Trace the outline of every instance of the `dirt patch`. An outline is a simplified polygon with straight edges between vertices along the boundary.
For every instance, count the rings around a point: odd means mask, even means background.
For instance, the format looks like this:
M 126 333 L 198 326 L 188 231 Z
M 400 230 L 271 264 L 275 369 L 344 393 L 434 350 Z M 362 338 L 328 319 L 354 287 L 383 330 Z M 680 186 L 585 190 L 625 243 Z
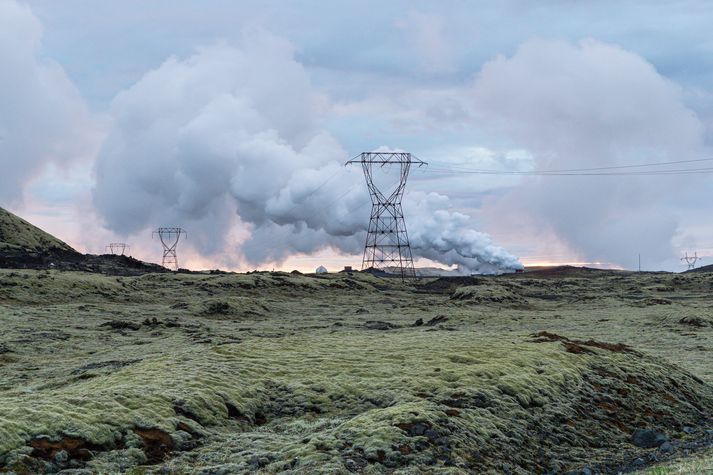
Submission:
M 154 428 L 135 428 L 134 433 L 138 435 L 143 441 L 144 446 L 143 450 L 147 457 L 148 462 L 154 464 L 163 461 L 167 455 L 173 451 L 174 447 L 173 441 L 170 435 L 166 432 L 160 429 Z
M 577 354 L 594 352 L 588 348 L 598 348 L 617 353 L 626 353 L 639 354 L 634 350 L 625 344 L 619 343 L 615 344 L 597 341 L 592 339 L 584 341 L 582 340 L 572 340 L 566 337 L 545 331 L 542 331 L 532 335 L 535 338 L 531 341 L 536 343 L 561 341 L 568 352 Z
M 67 437 L 54 441 L 51 440 L 47 437 L 39 437 L 31 440 L 29 445 L 32 449 L 31 456 L 48 460 L 55 460 L 60 452 L 64 451 L 67 455 L 67 459 L 73 459 L 85 461 L 90 460 L 95 452 L 108 450 L 115 447 L 103 447 L 99 445 L 91 443 L 81 438 L 75 437 Z

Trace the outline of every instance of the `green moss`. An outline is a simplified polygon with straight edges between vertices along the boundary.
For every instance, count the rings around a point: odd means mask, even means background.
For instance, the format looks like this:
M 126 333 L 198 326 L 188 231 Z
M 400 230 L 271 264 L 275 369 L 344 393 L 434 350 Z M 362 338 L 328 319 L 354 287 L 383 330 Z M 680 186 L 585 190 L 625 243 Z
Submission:
M 175 449 L 164 463 L 179 473 L 212 467 L 229 472 L 281 471 L 341 473 L 354 466 L 367 473 L 411 473 L 419 467 L 430 467 L 446 473 L 461 470 L 502 471 L 501 462 L 522 473 L 607 460 L 628 446 L 628 434 L 606 421 L 615 416 L 631 424 L 694 424 L 697 407 L 713 408 L 711 388 L 688 372 L 709 380 L 713 369 L 705 348 L 712 335 L 708 327 L 692 329 L 677 322 L 680 316 L 706 311 L 707 303 L 690 298 L 673 306 L 679 313 L 675 318 L 655 307 L 631 308 L 626 292 L 633 282 L 604 280 L 561 282 L 561 293 L 549 281 L 488 279 L 473 287 L 492 290 L 493 296 L 505 288 L 531 303 L 526 307 L 491 301 L 482 306 L 449 297 L 451 293 L 413 292 L 413 285 L 366 276 L 331 275 L 316 277 L 278 273 L 239 275 L 177 274 L 119 278 L 80 273 L 0 270 L 0 311 L 5 327 L 0 342 L 7 351 L 0 358 L 0 467 L 28 452 L 29 441 L 44 434 L 55 441 L 71 435 L 100 447 L 88 466 L 98 471 L 158 470 L 162 465 L 131 468 L 142 463 L 136 449 L 146 449 L 134 428 L 158 428 L 170 436 Z M 539 343 L 530 335 L 543 329 L 583 341 L 590 339 L 628 343 L 642 353 L 619 353 L 594 346 L 573 353 L 560 341 Z M 709 283 L 687 278 L 678 283 L 676 293 L 707 294 Z M 606 301 L 583 298 L 614 284 L 622 293 Z M 449 318 L 442 326 L 412 326 L 417 317 L 427 321 L 438 314 Z M 387 320 L 394 328 L 384 331 L 367 329 L 365 321 Z M 609 415 L 602 401 L 621 406 L 622 414 Z M 546 450 L 548 461 L 538 459 L 538 450 Z M 657 416 L 647 420 L 644 407 Z
M 4 209 L 0 207 L 0 250 L 7 249 L 18 249 L 29 250 L 37 252 L 56 251 L 74 251 L 71 247 L 49 234 L 36 227 L 24 220 Z

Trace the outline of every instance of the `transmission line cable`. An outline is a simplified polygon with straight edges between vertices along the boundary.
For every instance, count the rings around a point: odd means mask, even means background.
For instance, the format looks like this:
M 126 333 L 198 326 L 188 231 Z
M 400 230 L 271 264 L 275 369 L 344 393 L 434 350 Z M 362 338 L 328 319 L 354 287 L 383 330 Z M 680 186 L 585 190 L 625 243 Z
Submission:
M 608 170 L 638 168 L 664 166 L 678 164 L 691 163 L 708 162 L 713 161 L 713 158 L 703 158 L 701 159 L 697 159 L 661 162 L 641 164 L 635 164 L 586 168 L 559 169 L 551 170 L 538 170 L 537 173 L 554 173 L 577 172 L 582 172 Z M 435 162 L 431 161 L 430 163 L 443 165 L 439 168 L 448 168 L 469 170 L 478 171 L 485 171 L 478 169 L 474 169 L 458 166 L 452 167 L 448 162 Z
M 438 168 L 434 167 L 427 170 L 426 173 L 443 174 L 468 174 L 491 175 L 516 176 L 649 176 L 672 175 L 688 175 L 709 173 L 713 172 L 713 167 L 664 170 L 652 170 L 626 171 L 618 172 L 614 171 L 610 172 L 566 172 L 544 171 L 521 171 L 464 169 L 452 168 Z

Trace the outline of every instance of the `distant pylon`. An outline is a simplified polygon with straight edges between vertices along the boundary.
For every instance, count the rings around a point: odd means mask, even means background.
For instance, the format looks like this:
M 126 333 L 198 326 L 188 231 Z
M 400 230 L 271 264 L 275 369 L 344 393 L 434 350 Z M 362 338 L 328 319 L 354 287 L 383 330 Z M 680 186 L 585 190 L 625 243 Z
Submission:
M 687 251 L 684 256 L 680 260 L 686 262 L 688 270 L 695 268 L 696 263 L 703 258 L 697 256 L 697 251 L 695 251 L 693 256 L 688 256 Z
M 163 253 L 162 266 L 167 268 L 171 267 L 175 270 L 178 270 L 177 245 L 182 234 L 187 237 L 187 233 L 181 227 L 161 227 L 152 233 L 152 236 L 157 234 L 163 246 Z
M 372 202 L 372 208 L 363 258 L 362 270 L 372 268 L 391 273 L 395 270 L 403 278 L 416 276 L 402 208 L 402 199 L 411 165 L 416 164 L 420 166 L 427 164 L 409 153 L 401 152 L 364 152 L 347 162 L 347 164 L 361 163 Z M 373 166 L 377 164 L 380 168 L 399 165 L 400 169 L 399 183 L 391 194 L 387 196 L 374 184 Z
M 111 243 L 106 246 L 106 247 L 112 255 L 124 255 L 126 251 L 130 250 L 130 246 L 129 246 L 125 243 Z

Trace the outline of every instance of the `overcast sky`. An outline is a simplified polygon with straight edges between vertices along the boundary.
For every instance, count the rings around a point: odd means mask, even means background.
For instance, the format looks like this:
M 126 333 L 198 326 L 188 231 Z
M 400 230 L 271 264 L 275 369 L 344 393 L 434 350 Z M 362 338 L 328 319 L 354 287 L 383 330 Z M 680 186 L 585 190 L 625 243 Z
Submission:
M 643 268 L 679 270 L 683 251 L 713 256 L 711 173 L 653 176 L 523 176 L 456 173 L 476 169 L 519 171 L 605 167 L 710 158 L 713 133 L 713 6 L 708 2 L 469 2 L 187 1 L 0 0 L 0 203 L 54 233 L 82 251 L 99 253 L 109 241 L 128 242 L 134 255 L 155 262 L 161 255 L 150 231 L 161 225 L 179 225 L 189 230 L 182 263 L 193 268 L 217 267 L 244 270 L 261 267 L 309 270 L 324 262 L 330 267 L 360 263 L 360 250 L 370 210 L 361 172 L 339 166 L 351 155 L 379 148 L 411 151 L 430 165 L 412 173 L 403 209 L 418 255 L 445 265 L 511 267 L 516 258 L 524 264 L 570 262 L 634 268 L 641 253 Z M 698 162 L 669 168 L 707 168 L 712 162 Z

